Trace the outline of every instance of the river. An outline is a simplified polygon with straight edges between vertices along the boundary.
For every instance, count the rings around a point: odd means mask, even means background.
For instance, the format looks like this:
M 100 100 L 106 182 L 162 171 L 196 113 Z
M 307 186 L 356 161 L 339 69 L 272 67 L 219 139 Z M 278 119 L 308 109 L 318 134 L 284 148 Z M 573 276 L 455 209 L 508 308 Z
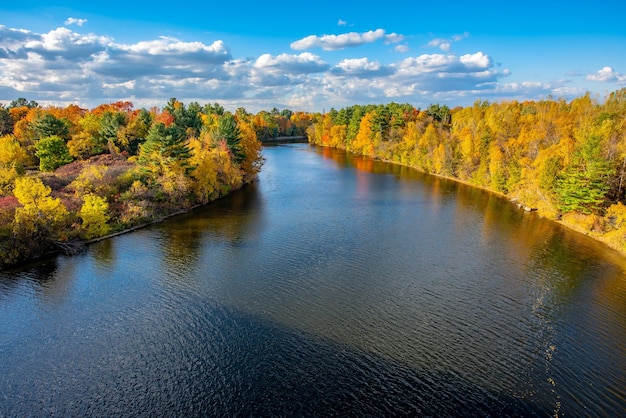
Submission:
M 528 212 L 493 194 L 406 168 L 304 144 L 264 147 L 265 165 L 256 183 L 207 206 L 138 231 L 94 244 L 82 256 L 61 256 L 0 272 L 0 416 L 575 416 L 619 416 L 626 407 L 626 263 L 624 257 L 596 241 Z

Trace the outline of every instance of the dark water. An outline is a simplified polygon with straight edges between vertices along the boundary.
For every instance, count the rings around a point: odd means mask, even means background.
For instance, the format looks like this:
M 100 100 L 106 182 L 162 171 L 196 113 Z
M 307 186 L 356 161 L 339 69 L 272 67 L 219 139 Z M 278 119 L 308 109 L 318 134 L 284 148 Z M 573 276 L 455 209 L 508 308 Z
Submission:
M 529 214 L 488 193 L 398 167 L 298 144 L 264 149 L 267 161 L 257 184 L 195 212 L 140 231 L 93 245 L 85 255 L 59 258 L 0 273 L 0 416 L 598 416 L 623 416 L 626 406 L 626 260 L 598 243 Z

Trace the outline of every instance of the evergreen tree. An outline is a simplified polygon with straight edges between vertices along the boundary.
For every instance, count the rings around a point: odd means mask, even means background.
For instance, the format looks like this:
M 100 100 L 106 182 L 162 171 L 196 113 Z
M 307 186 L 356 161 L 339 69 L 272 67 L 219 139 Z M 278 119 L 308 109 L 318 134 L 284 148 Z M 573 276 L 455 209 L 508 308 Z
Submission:
M 69 150 L 63 139 L 54 135 L 40 139 L 35 145 L 36 155 L 40 160 L 40 170 L 50 172 L 61 166 L 69 163 L 73 161 L 73 157 L 70 155 Z
M 189 163 L 191 155 L 191 151 L 188 145 L 186 135 L 182 129 L 175 125 L 167 127 L 162 123 L 157 123 L 152 125 L 147 135 L 146 140 L 140 147 L 140 152 L 138 162 L 155 174 L 161 174 L 164 167 L 172 164 L 176 164 L 185 169 L 187 173 L 193 170 Z
M 37 138 L 42 138 L 52 136 L 57 136 L 65 140 L 69 140 L 69 128 L 68 123 L 64 120 L 60 119 L 49 113 L 47 113 L 32 123 L 32 128 Z
M 593 135 L 574 152 L 571 163 L 557 181 L 557 193 L 560 199 L 559 209 L 564 212 L 578 211 L 586 214 L 597 213 L 601 211 L 607 194 L 610 188 L 610 180 L 614 173 L 614 169 L 611 165 L 602 155 L 602 137 Z
M 233 115 L 228 112 L 221 116 L 218 120 L 217 127 L 211 132 L 211 136 L 215 142 L 225 141 L 233 155 L 235 163 L 240 164 L 246 157 L 240 144 L 241 138 L 241 132 Z
M 8 110 L 2 105 L 0 105 L 0 136 L 13 133 L 14 125 L 13 120 Z

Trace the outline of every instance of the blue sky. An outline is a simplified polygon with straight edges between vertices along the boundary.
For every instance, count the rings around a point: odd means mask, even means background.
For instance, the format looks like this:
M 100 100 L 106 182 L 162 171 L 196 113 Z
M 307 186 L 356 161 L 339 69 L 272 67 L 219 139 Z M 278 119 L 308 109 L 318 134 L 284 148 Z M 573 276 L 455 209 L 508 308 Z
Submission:
M 626 4 L 623 0 L 494 2 L 372 1 L 346 2 L 322 0 L 311 2 L 187 1 L 183 2 L 79 1 L 55 1 L 22 0 L 0 4 L 0 104 L 22 97 L 44 104 L 64 106 L 73 103 L 87 108 L 118 100 L 130 100 L 138 107 L 162 106 L 173 96 L 184 102 L 218 103 L 230 110 L 243 107 L 252 112 L 274 108 L 310 111 L 321 111 L 358 104 L 407 103 L 423 108 L 434 102 L 452 107 L 469 105 L 475 101 L 538 100 L 550 97 L 570 99 L 588 93 L 601 101 L 608 93 L 626 87 Z

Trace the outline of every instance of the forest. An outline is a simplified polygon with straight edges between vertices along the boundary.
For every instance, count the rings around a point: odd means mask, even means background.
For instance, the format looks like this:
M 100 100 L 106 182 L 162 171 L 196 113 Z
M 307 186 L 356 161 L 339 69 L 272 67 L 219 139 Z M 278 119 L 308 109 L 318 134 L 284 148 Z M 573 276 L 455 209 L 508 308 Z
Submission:
M 451 108 L 434 103 L 424 110 L 405 104 L 356 105 L 323 113 L 294 112 L 285 108 L 251 114 L 239 107 L 233 114 L 218 104 L 183 103 L 172 97 L 163 108 L 135 109 L 131 102 L 117 102 L 86 109 L 73 105 L 66 107 L 43 106 L 22 97 L 0 107 L 0 268 L 54 252 L 78 253 L 89 241 L 150 223 L 207 203 L 254 180 L 262 165 L 262 141 L 281 136 L 307 136 L 311 144 L 342 149 L 361 155 L 414 167 L 421 171 L 450 178 L 503 194 L 526 210 L 531 210 L 599 239 L 624 253 L 626 249 L 626 88 L 597 101 L 588 94 L 567 102 L 563 99 L 492 103 L 477 100 L 472 106 Z
M 524 209 L 558 221 L 572 228 L 601 240 L 622 252 L 626 250 L 626 89 L 621 89 L 598 101 L 587 94 L 570 101 L 552 99 L 537 101 L 491 103 L 477 100 L 472 106 L 451 108 L 434 103 L 424 110 L 405 104 L 392 103 L 384 105 L 353 106 L 316 115 L 308 132 L 309 142 L 323 146 L 335 147 L 359 154 L 411 166 L 425 172 L 450 178 L 505 195 Z
M 202 106 L 196 102 L 186 105 L 173 97 L 162 109 L 135 109 L 131 102 L 118 102 L 101 105 L 89 110 L 73 105 L 64 108 L 40 106 L 35 102 L 20 97 L 7 105 L 0 105 L 0 268 L 52 253 L 79 253 L 89 241 L 147 224 L 209 202 L 243 186 L 254 179 L 262 165 L 261 140 L 277 136 L 279 131 L 294 135 L 304 135 L 311 118 L 303 113 L 274 110 L 253 115 L 240 108 L 233 114 L 216 103 Z

